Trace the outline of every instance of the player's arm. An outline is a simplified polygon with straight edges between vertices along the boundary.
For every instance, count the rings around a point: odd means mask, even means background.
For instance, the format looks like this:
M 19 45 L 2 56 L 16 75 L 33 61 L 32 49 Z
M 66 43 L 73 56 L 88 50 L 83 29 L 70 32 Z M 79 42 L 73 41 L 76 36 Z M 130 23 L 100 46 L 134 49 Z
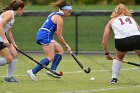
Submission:
M 61 16 L 57 15 L 54 16 L 57 17 L 53 19 L 56 19 L 54 21 L 56 22 L 57 26 L 56 35 L 58 39 L 61 43 L 67 50 L 68 51 L 72 50 L 71 49 L 64 39 L 63 36 L 62 29 L 63 31 L 62 27 L 63 29 L 63 20 Z
M 113 58 L 110 56 L 108 48 L 108 43 L 111 30 L 111 26 L 112 20 L 110 20 L 105 27 L 103 37 L 102 44 L 106 57 L 108 60 L 112 60 Z
M 0 34 L 4 42 L 8 47 L 9 43 L 7 39 L 3 30 L 4 27 L 7 22 L 9 22 L 10 19 L 11 21 L 12 16 L 10 12 L 6 11 L 8 12 L 3 13 L 2 15 L 2 19 L 0 25 Z
M 13 46 L 17 47 L 17 46 L 14 39 L 10 28 L 9 31 L 7 31 L 6 35 L 7 33 L 7 37 L 9 41 L 9 42 L 13 44 Z
M 108 43 L 110 34 L 111 29 L 110 31 L 111 27 L 111 22 L 109 21 L 105 27 L 103 37 L 102 43 L 104 51 L 106 52 L 104 53 L 109 53 L 108 47 Z

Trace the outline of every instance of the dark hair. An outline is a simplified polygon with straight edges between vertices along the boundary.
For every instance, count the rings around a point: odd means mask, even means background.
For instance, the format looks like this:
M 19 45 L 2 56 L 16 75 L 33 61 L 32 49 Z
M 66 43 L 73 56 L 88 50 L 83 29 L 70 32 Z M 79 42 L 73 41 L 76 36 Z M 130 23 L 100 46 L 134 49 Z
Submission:
M 11 10 L 15 11 L 19 9 L 20 8 L 24 8 L 25 7 L 25 3 L 21 0 L 14 0 L 13 2 L 8 5 L 8 6 L 3 9 L 3 11 Z
M 70 3 L 69 5 L 67 0 L 58 0 L 57 2 L 53 3 L 54 7 L 62 9 L 61 8 L 64 6 L 70 6 Z

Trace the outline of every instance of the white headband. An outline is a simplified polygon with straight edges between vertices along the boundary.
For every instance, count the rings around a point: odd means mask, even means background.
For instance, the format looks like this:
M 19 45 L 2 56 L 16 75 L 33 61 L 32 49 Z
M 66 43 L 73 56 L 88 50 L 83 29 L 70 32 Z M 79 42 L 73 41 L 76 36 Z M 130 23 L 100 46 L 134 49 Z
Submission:
M 64 6 L 60 9 L 65 10 L 72 10 L 72 6 Z

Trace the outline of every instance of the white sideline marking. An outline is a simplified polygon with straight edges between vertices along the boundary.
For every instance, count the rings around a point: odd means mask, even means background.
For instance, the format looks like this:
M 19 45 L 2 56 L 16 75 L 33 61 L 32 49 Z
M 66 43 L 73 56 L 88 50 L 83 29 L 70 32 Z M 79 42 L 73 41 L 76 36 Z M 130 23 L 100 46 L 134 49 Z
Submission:
M 107 72 L 112 70 L 91 70 L 91 72 Z M 64 74 L 65 74 L 78 73 L 83 73 L 83 71 L 75 71 L 71 72 L 64 72 Z M 120 69 L 124 71 L 129 70 L 136 70 L 140 68 L 129 68 L 125 69 Z
M 120 87 L 107 88 L 103 88 L 92 90 L 81 90 L 77 91 L 65 92 L 60 92 L 63 93 L 80 93 L 85 92 L 83 93 L 88 92 L 97 92 L 111 90 L 116 90 L 120 89 L 133 88 L 140 88 L 140 85 L 136 86 L 132 86 Z
M 81 73 L 85 73 L 82 71 L 74 71 L 72 72 L 62 72 L 65 74 L 70 74 Z M 90 72 L 107 72 L 112 70 L 93 70 Z M 136 70 L 140 68 L 129 68 L 127 69 L 120 69 L 124 71 L 131 70 Z M 29 75 L 27 75 L 13 75 L 16 77 L 25 77 Z M 1 77 L 6 77 L 4 76 L 0 76 Z M 44 75 L 46 75 L 45 73 Z

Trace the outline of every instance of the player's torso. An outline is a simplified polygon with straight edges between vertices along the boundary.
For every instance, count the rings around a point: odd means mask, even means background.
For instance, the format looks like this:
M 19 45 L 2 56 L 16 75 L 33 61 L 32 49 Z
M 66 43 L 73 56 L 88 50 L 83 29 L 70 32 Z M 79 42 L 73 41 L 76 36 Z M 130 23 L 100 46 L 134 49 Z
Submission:
M 112 23 L 112 25 L 111 25 L 115 35 L 115 38 L 118 39 L 128 37 L 135 35 L 140 35 L 140 33 L 138 29 L 137 25 L 135 21 L 132 17 L 126 16 L 120 16 L 116 18 Z
M 4 25 L 3 30 L 5 34 L 8 30 L 9 32 L 9 29 L 11 29 L 13 25 L 15 20 L 14 17 L 14 11 L 13 10 L 9 10 L 12 14 L 12 19 Z M 0 16 L 0 24 L 2 21 L 2 13 Z M 0 41 L 3 41 L 2 37 L 0 35 Z
M 3 29 L 3 30 L 5 33 L 11 28 L 12 28 L 13 25 L 15 20 L 14 17 L 14 11 L 13 10 L 9 10 L 12 14 L 12 19 L 10 21 L 6 23 Z M 2 15 L 0 15 L 0 23 L 2 20 Z
M 61 15 L 56 12 L 54 12 L 52 13 L 48 16 L 46 20 L 40 29 L 44 29 L 45 31 L 45 29 L 51 32 L 52 33 L 54 33 L 55 32 L 57 28 L 57 24 L 54 23 L 51 18 L 55 15 Z

